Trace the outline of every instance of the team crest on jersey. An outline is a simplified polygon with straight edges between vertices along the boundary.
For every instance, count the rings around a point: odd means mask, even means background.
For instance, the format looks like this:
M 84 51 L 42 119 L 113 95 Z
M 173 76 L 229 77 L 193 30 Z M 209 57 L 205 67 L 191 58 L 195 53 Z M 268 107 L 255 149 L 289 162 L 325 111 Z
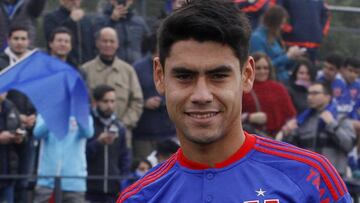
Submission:
M 245 201 L 242 203 L 280 203 L 279 199 L 266 199 L 262 200 L 255 200 Z M 266 191 L 261 188 L 260 189 L 255 191 L 256 192 L 258 197 L 265 197 Z

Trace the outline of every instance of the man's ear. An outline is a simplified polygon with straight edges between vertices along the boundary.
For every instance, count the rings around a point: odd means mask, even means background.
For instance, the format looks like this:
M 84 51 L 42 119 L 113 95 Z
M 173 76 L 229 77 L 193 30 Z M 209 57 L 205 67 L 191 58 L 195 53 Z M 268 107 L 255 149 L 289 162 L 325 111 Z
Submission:
M 157 90 L 160 95 L 164 95 L 165 94 L 164 75 L 164 67 L 161 65 L 159 57 L 155 57 L 153 61 L 153 75 L 155 86 Z
M 243 65 L 242 72 L 242 81 L 243 91 L 247 93 L 248 92 L 250 92 L 253 86 L 253 84 L 255 77 L 255 63 L 254 59 L 250 56 L 249 55 L 247 62 Z

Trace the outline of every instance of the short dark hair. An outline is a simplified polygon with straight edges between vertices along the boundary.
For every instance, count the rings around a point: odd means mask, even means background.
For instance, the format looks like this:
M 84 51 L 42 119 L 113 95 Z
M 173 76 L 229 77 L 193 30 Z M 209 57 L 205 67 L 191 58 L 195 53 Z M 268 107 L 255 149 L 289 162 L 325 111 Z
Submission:
M 272 34 L 276 34 L 277 31 L 281 29 L 281 25 L 282 25 L 284 20 L 288 15 L 286 10 L 282 7 L 281 6 L 275 5 L 266 10 L 263 16 L 263 19 L 262 19 L 264 26 L 268 28 Z
M 69 35 L 71 39 L 72 42 L 73 36 L 72 31 L 67 28 L 62 26 L 60 27 L 58 27 L 54 29 L 51 33 L 49 40 L 49 42 L 53 42 L 53 39 L 54 41 L 56 35 L 60 33 L 64 33 Z
M 158 46 L 160 62 L 164 68 L 165 64 L 165 59 L 169 56 L 172 45 L 178 41 L 192 39 L 201 42 L 208 41 L 212 41 L 227 45 L 232 48 L 236 57 L 240 60 L 241 67 L 247 60 L 248 56 L 249 41 L 251 33 L 251 29 L 248 18 L 241 12 L 240 12 L 231 0 L 186 0 L 185 4 L 180 8 L 171 13 L 163 22 L 160 27 L 158 37 Z
M 334 53 L 332 53 L 328 55 L 325 59 L 325 61 L 336 66 L 337 69 L 341 69 L 340 68 L 343 64 L 344 60 L 342 56 L 340 54 Z
M 10 38 L 14 32 L 19 31 L 24 31 L 28 34 L 26 35 L 29 35 L 29 28 L 27 26 L 23 25 L 14 24 L 16 25 L 12 25 L 9 30 L 8 37 Z
M 311 86 L 316 85 L 320 85 L 324 88 L 323 89 L 324 94 L 332 96 L 332 87 L 331 82 L 325 81 L 317 81 L 313 83 L 312 82 Z
M 360 69 L 360 60 L 358 58 L 354 57 L 350 57 L 346 58 L 344 62 L 344 66 L 345 68 L 349 66 L 351 66 L 356 69 Z
M 109 92 L 115 91 L 116 90 L 112 87 L 108 85 L 103 84 L 101 85 L 96 86 L 93 90 L 93 98 L 95 101 L 99 101 L 103 99 L 104 95 Z

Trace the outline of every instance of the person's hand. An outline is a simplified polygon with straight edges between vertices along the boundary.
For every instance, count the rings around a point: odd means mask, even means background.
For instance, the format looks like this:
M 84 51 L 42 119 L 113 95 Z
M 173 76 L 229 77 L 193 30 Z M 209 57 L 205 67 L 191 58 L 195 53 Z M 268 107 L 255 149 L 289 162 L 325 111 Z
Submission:
M 330 112 L 326 110 L 327 111 L 323 111 L 320 115 L 320 118 L 327 124 L 328 124 L 335 121 L 334 117 L 333 116 Z
M 128 12 L 127 7 L 126 7 L 123 5 L 116 5 L 113 9 L 112 16 L 111 14 L 111 19 L 114 21 L 118 21 L 119 19 L 124 18 L 127 14 Z
M 262 125 L 266 123 L 267 121 L 267 115 L 263 112 L 254 112 L 256 113 L 251 113 L 249 116 L 249 122 L 253 124 Z
M 145 108 L 155 110 L 153 109 L 157 109 L 160 106 L 162 98 L 158 96 L 156 96 L 148 98 L 145 102 Z
M 302 49 L 297 46 L 291 46 L 288 50 L 286 54 L 287 54 L 287 56 L 291 59 L 295 59 L 301 57 L 299 56 L 303 56 L 305 52 L 304 49 Z
M 12 142 L 15 136 L 15 135 L 11 133 L 8 131 L 3 131 L 1 132 L 0 133 L 0 144 L 8 144 Z
M 104 133 L 101 133 L 97 140 L 101 143 L 105 145 L 109 145 L 113 143 L 116 137 L 116 136 L 113 135 L 113 134 L 106 132 L 102 132 Z
M 295 118 L 292 119 L 286 122 L 286 124 L 282 127 L 281 131 L 282 131 L 284 135 L 288 135 L 290 133 L 294 130 L 298 128 L 297 121 Z
M 15 133 L 15 135 L 12 141 L 17 144 L 19 144 L 23 142 L 25 138 L 26 132 L 25 130 L 18 128 Z
M 71 19 L 76 22 L 80 21 L 83 17 L 84 17 L 85 13 L 82 9 L 78 8 L 74 9 L 73 9 L 70 14 Z

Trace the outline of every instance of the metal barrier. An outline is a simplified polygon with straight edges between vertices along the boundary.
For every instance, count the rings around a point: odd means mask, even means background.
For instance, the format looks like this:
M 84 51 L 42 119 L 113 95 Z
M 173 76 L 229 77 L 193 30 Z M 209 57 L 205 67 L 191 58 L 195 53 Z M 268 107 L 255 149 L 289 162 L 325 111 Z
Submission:
M 9 179 L 16 180 L 35 180 L 43 178 L 53 178 L 54 180 L 54 190 L 53 188 L 55 203 L 61 203 L 62 201 L 62 197 L 61 180 L 64 179 L 77 179 L 98 180 L 120 180 L 118 181 L 125 180 L 135 180 L 136 178 L 132 176 L 102 176 L 98 175 L 90 176 L 48 176 L 28 175 L 0 175 L 0 181 L 4 179 L 9 180 Z

